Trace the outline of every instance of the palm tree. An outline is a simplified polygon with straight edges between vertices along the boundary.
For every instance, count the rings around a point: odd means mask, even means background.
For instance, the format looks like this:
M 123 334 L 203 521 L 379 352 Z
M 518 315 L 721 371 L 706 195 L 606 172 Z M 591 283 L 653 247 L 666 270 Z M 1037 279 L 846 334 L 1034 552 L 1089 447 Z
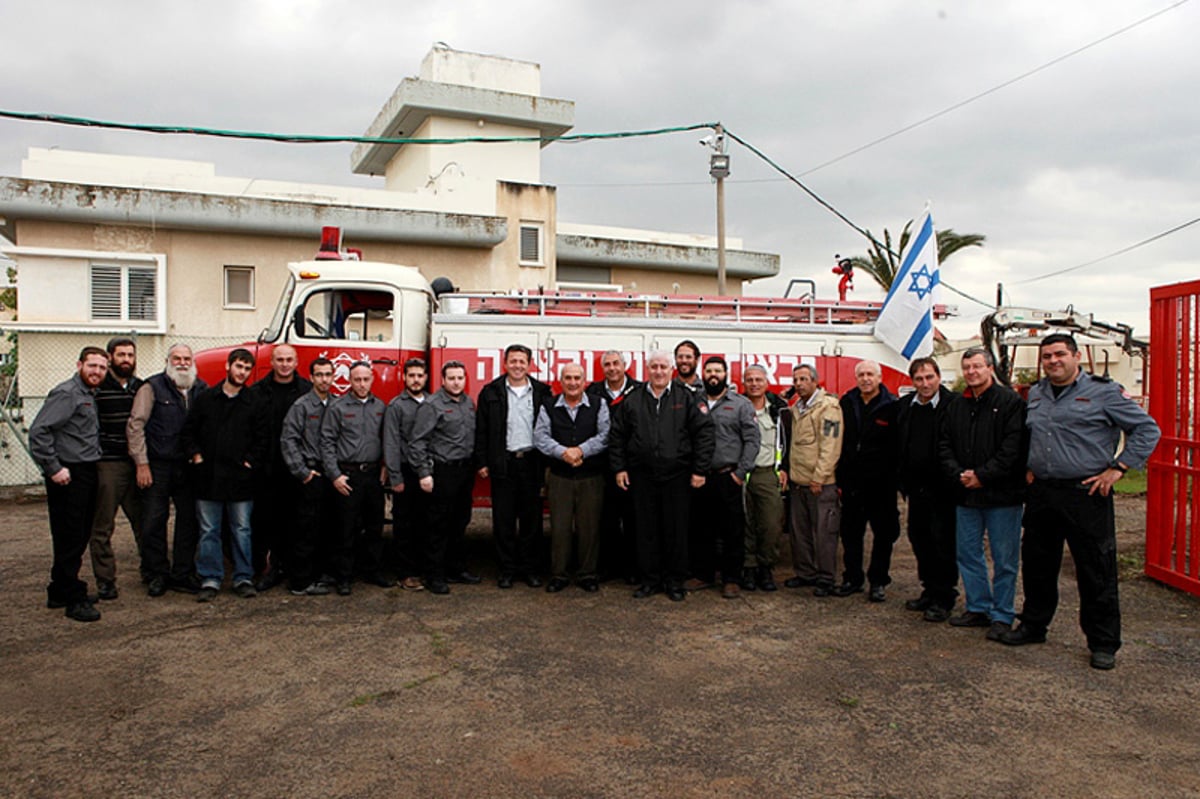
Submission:
M 855 269 L 868 273 L 885 291 L 889 290 L 901 265 L 900 254 L 904 252 L 911 237 L 912 219 L 904 227 L 900 235 L 898 246 L 893 247 L 890 232 L 885 228 L 882 244 L 872 235 L 872 246 L 866 257 L 856 256 L 850 259 Z M 972 246 L 982 246 L 987 237 L 982 234 L 957 234 L 951 228 L 936 232 L 939 265 L 951 255 L 961 249 Z

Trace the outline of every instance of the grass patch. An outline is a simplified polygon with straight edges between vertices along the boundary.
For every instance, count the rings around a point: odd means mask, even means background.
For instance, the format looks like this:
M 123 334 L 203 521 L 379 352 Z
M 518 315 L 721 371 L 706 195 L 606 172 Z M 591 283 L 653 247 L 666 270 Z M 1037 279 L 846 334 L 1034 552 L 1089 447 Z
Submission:
M 1113 489 L 1116 493 L 1127 495 L 1138 495 L 1145 494 L 1147 490 L 1147 476 L 1145 470 L 1137 469 L 1130 469 L 1123 477 L 1114 484 Z
M 837 701 L 841 706 L 848 708 L 854 708 L 858 707 L 860 703 L 860 699 L 858 697 L 840 696 Z

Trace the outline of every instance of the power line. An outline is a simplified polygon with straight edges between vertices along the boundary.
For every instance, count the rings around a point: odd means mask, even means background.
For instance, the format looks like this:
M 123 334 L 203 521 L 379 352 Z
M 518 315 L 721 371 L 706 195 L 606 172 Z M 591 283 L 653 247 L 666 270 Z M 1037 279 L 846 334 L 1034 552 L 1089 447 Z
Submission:
M 1064 274 L 1088 267 L 1119 256 L 1166 237 L 1200 222 L 1200 216 L 1167 230 L 1096 259 L 1080 264 L 1019 281 L 1015 281 L 1015 285 L 1028 284 Z

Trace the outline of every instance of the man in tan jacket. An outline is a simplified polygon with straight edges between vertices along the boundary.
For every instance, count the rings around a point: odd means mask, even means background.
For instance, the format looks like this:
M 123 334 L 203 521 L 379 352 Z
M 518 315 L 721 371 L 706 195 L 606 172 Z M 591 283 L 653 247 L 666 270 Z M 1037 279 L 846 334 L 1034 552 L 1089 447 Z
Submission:
M 830 596 L 834 586 L 840 519 L 840 505 L 835 479 L 835 469 L 841 453 L 843 426 L 842 412 L 837 398 L 818 387 L 819 377 L 815 366 L 802 364 L 793 371 L 793 382 L 797 399 L 795 406 L 780 413 L 780 426 L 783 431 L 783 470 L 790 500 L 790 533 L 794 576 L 785 581 L 786 587 L 814 586 L 814 596 Z

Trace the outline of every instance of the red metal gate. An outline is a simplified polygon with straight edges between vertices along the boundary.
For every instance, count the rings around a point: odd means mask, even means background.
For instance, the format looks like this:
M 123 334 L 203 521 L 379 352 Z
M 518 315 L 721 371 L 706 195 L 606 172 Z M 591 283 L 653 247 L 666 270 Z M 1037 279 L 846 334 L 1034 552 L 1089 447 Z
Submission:
M 1145 572 L 1148 576 L 1200 596 L 1200 464 L 1200 280 L 1151 289 L 1151 349 L 1149 383 L 1150 411 L 1164 435 L 1149 462 Z

